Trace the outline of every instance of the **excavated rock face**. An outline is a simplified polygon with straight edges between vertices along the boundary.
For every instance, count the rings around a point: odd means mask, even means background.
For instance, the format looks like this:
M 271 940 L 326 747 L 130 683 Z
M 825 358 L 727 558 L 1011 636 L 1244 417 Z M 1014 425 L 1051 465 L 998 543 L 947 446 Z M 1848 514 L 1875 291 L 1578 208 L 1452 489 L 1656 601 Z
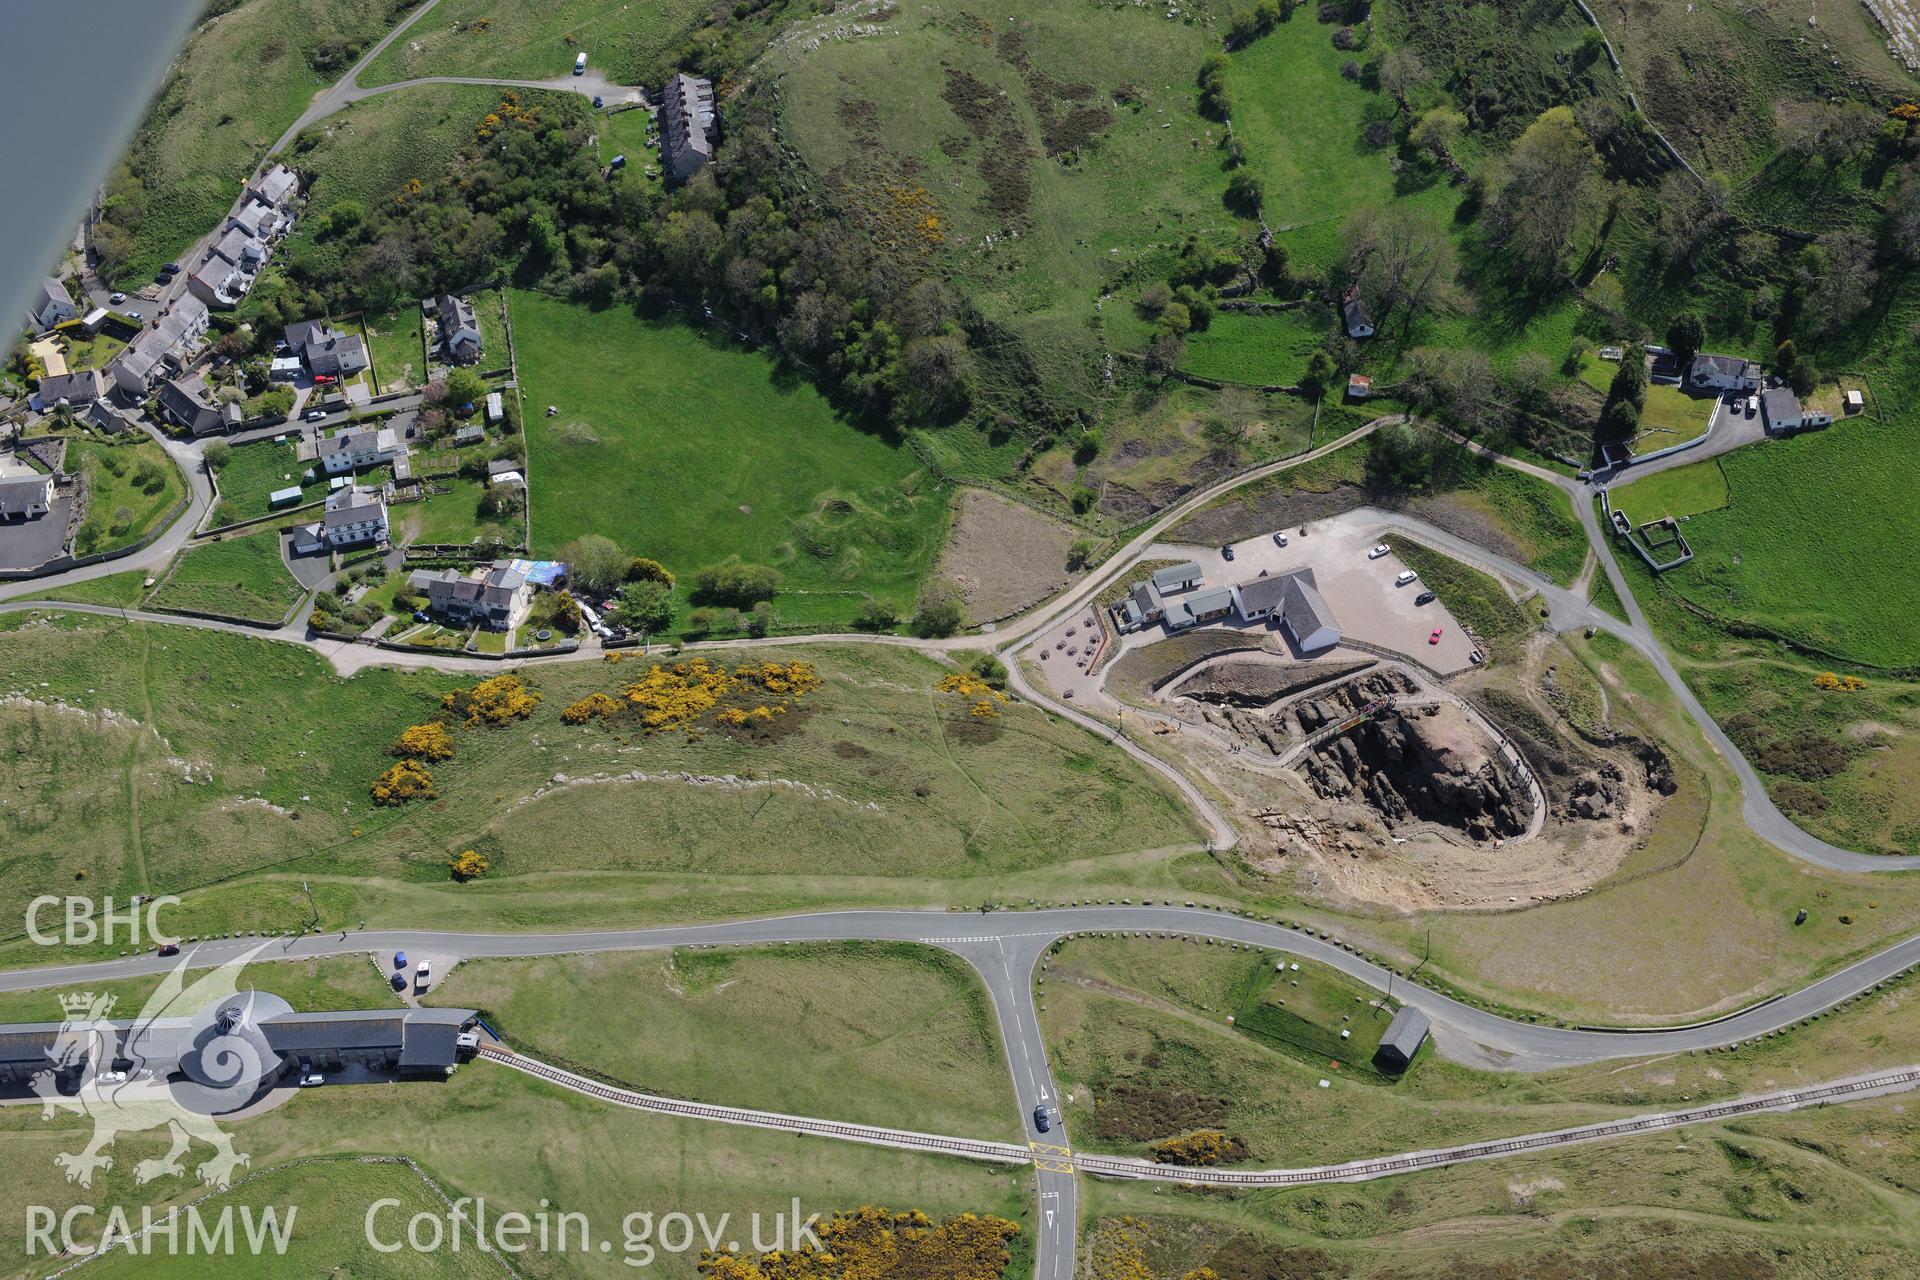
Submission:
M 1342 721 L 1367 704 L 1385 697 L 1415 693 L 1419 687 L 1401 671 L 1389 669 L 1370 673 L 1329 690 L 1325 696 L 1301 701 L 1292 708 L 1295 717 L 1303 730 L 1310 734 L 1326 726 Z
M 1368 802 L 1390 822 L 1422 820 L 1453 827 L 1476 839 L 1516 836 L 1526 830 L 1531 813 L 1527 795 L 1465 717 L 1430 706 L 1414 712 L 1390 711 L 1324 744 L 1304 764 L 1310 780 L 1321 797 Z

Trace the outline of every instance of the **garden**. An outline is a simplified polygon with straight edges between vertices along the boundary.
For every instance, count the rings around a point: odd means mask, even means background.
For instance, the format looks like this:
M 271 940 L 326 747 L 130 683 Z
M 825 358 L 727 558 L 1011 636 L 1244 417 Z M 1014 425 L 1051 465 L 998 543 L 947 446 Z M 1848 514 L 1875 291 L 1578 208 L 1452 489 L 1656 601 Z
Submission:
M 84 556 L 128 546 L 156 529 L 186 496 L 185 480 L 159 444 L 143 437 L 132 443 L 113 444 L 77 437 L 69 441 L 66 467 L 86 475 L 89 496 L 86 514 L 74 538 L 74 553 Z
M 300 505 L 323 499 L 328 491 L 328 479 L 318 474 L 313 464 L 300 462 L 295 445 L 289 441 L 260 441 L 227 448 L 210 456 L 219 462 L 215 469 L 220 500 L 208 522 L 210 528 L 268 515 L 274 510 L 269 501 L 270 494 L 290 487 L 301 490 Z M 311 472 L 314 479 L 304 479 Z
M 145 604 L 155 610 L 176 609 L 274 625 L 281 623 L 305 594 L 281 560 L 281 529 L 271 527 L 195 546 L 183 551 Z

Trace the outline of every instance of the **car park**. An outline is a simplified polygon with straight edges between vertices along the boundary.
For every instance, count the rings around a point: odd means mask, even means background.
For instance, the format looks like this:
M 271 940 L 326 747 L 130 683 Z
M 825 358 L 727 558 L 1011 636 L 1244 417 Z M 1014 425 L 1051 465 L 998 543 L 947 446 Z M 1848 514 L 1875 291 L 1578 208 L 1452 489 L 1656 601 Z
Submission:
M 1372 547 L 1367 553 L 1369 559 L 1377 559 L 1390 554 L 1391 549 L 1389 545 L 1384 543 L 1380 543 Z

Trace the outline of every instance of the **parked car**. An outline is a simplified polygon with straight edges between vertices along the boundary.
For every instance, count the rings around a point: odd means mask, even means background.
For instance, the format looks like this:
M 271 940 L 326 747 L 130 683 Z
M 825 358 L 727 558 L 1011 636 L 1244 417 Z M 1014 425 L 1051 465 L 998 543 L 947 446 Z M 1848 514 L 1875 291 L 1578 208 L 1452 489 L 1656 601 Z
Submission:
M 1414 570 L 1404 570 L 1396 576 L 1396 586 L 1402 587 L 1411 583 L 1417 580 L 1418 575 Z
M 1750 417 L 1754 417 L 1758 413 L 1759 407 L 1759 399 L 1757 395 L 1751 395 L 1747 397 L 1745 405 L 1745 416 Z
M 316 1087 L 324 1084 L 324 1077 L 316 1071 L 309 1060 L 304 1058 L 299 1061 L 298 1082 L 299 1087 Z
M 431 980 L 430 968 L 430 961 L 422 960 L 415 970 L 415 984 L 418 989 L 425 989 Z
M 158 947 L 156 951 L 157 956 L 168 957 L 178 955 L 180 951 L 180 947 L 178 943 L 167 943 Z
M 405 951 L 397 951 L 394 956 L 393 965 L 396 970 L 403 970 L 407 967 L 408 961 Z
M 1050 1119 L 1046 1106 L 1042 1104 L 1035 1107 L 1033 1113 L 1033 1119 L 1036 1131 L 1042 1133 L 1050 1132 Z
M 116 306 L 125 302 L 128 295 L 120 291 L 115 291 L 109 295 L 109 303 Z
M 134 322 L 139 323 L 143 321 L 143 313 L 137 310 L 130 310 L 125 313 L 128 318 Z
M 1288 545 L 1288 539 L 1285 533 L 1280 531 L 1275 531 L 1272 536 L 1274 543 L 1278 546 L 1284 547 Z
M 1443 629 L 1438 626 L 1431 631 L 1427 642 L 1431 645 L 1437 645 L 1442 635 Z
M 598 109 L 604 106 L 602 95 L 595 95 L 592 100 L 592 104 L 594 108 Z
M 323 420 L 328 416 L 325 411 L 317 408 L 309 410 L 303 415 L 304 421 L 309 422 L 318 422 Z
M 95 1077 L 95 1084 L 102 1086 L 118 1085 L 127 1082 L 127 1073 L 120 1071 L 106 1071 Z
M 1380 543 L 1371 548 L 1367 554 L 1369 559 L 1377 559 L 1390 554 L 1390 546 L 1384 543 Z
M 1430 590 L 1425 590 L 1417 595 L 1414 602 L 1416 606 L 1423 606 L 1432 602 L 1436 599 L 1436 593 Z
M 1221 553 L 1224 559 L 1230 562 L 1235 559 L 1235 552 L 1231 546 L 1221 546 Z

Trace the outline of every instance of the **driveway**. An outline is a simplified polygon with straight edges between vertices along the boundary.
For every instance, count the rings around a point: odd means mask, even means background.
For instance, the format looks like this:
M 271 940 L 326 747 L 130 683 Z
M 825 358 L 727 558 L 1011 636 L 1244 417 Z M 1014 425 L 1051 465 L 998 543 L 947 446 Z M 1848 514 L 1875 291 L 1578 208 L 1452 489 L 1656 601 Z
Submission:
M 65 548 L 65 536 L 72 503 L 71 497 L 56 496 L 47 515 L 24 521 L 0 521 L 0 568 L 16 570 L 33 569 L 61 555 Z

